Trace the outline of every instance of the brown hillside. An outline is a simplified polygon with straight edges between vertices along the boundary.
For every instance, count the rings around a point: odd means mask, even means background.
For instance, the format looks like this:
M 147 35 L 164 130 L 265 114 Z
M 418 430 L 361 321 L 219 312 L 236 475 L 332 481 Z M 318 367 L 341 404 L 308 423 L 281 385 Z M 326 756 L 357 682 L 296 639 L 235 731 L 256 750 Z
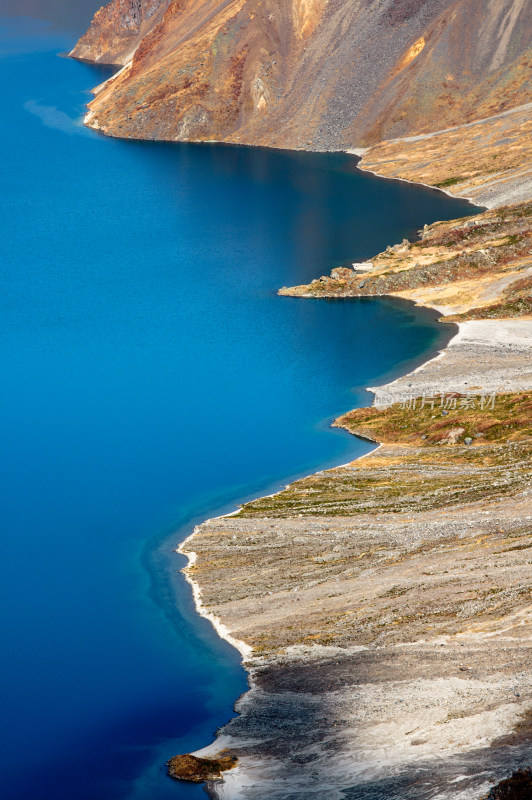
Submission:
M 171 0 L 115 0 L 97 13 L 91 27 L 73 51 L 73 56 L 129 65 L 97 93 L 86 122 L 115 136 L 175 140 L 216 140 L 294 148 L 325 149 L 367 145 L 383 139 L 439 129 L 491 115 L 530 101 L 532 4 L 526 0 L 347 0 Z

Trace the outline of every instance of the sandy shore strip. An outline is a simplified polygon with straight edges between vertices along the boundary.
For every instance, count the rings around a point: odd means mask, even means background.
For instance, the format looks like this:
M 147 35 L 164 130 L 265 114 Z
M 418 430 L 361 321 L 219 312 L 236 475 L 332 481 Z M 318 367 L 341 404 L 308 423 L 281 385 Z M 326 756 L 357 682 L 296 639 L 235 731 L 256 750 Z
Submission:
M 194 604 L 198 614 L 208 620 L 213 626 L 219 636 L 233 646 L 242 656 L 243 660 L 247 659 L 252 653 L 252 648 L 243 641 L 235 638 L 227 627 L 223 622 L 206 608 L 202 600 L 201 591 L 201 587 L 198 582 L 194 580 L 191 574 L 197 559 L 197 553 L 190 548 L 189 543 L 193 540 L 195 533 L 195 529 L 179 546 L 175 551 L 185 556 L 188 560 L 188 564 L 182 571 L 187 581 L 192 589 Z

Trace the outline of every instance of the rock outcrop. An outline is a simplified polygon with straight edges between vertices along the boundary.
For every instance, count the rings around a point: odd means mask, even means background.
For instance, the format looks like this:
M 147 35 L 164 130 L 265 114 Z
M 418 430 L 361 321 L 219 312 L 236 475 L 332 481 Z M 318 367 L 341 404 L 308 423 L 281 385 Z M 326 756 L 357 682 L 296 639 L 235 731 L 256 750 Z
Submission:
M 529 79 L 532 65 L 532 4 L 522 0 L 289 0 L 115 0 L 97 13 L 91 27 L 72 52 L 75 57 L 127 65 L 120 74 L 99 88 L 86 122 L 113 136 L 171 140 L 216 140 L 290 148 L 331 149 L 369 145 L 382 139 L 441 129 L 498 113 L 530 101 Z
M 528 800 L 532 795 L 532 770 L 531 768 L 516 771 L 511 777 L 502 781 L 487 794 L 485 800 Z
M 236 766 L 237 759 L 230 755 L 221 755 L 215 759 L 198 757 L 191 754 L 184 754 L 182 755 L 177 755 L 170 759 L 167 765 L 168 769 L 168 775 L 174 779 L 195 783 L 220 780 L 222 776 L 222 772 L 230 769 Z
M 124 65 L 130 60 L 144 37 L 160 20 L 171 0 L 112 0 L 109 4 L 98 10 L 88 31 L 79 41 L 70 54 L 73 58 L 107 64 Z

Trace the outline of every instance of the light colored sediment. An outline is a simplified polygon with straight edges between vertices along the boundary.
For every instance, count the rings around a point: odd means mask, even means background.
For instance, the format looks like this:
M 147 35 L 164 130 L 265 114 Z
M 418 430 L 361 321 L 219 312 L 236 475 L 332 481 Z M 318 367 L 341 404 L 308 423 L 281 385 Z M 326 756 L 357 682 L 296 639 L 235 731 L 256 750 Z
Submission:
M 248 644 L 232 635 L 230 630 L 212 611 L 205 607 L 202 598 L 201 589 L 198 583 L 194 580 L 192 576 L 197 557 L 197 553 L 192 548 L 191 542 L 194 537 L 194 532 L 182 542 L 177 551 L 188 558 L 188 564 L 187 568 L 184 572 L 186 580 L 191 585 L 194 602 L 197 612 L 211 623 L 220 637 L 225 640 L 241 653 L 244 659 L 251 655 L 252 649 Z
M 377 659 L 329 647 L 289 651 L 269 679 L 281 674 L 297 688 L 283 691 L 255 688 L 238 704 L 242 725 L 225 743 L 245 754 L 242 765 L 208 793 L 224 800 L 265 797 L 277 800 L 349 797 L 349 787 L 356 787 L 351 796 L 364 798 L 401 797 L 424 771 L 426 795 L 444 800 L 468 799 L 488 789 L 496 773 L 510 766 L 510 759 L 499 765 L 490 760 L 489 742 L 498 737 L 501 730 L 512 728 L 521 718 L 517 695 L 530 692 L 530 677 L 524 652 L 517 653 L 511 637 L 488 642 L 502 663 L 504 650 L 513 662 L 511 671 L 490 669 L 483 658 L 487 642 L 465 636 L 455 649 L 445 639 L 415 646 L 410 651 L 379 653 Z M 315 685 L 311 672 L 334 674 L 341 686 Z M 460 660 L 479 664 L 474 673 L 461 671 Z M 364 673 L 365 682 L 355 683 L 353 672 L 359 669 Z M 393 680 L 393 674 L 411 674 L 411 680 Z M 296 686 L 298 668 L 300 682 L 309 686 L 306 692 Z M 368 666 L 375 664 L 377 679 L 368 674 Z M 472 751 L 476 751 L 477 763 L 472 765 Z M 438 752 L 439 760 L 434 762 L 434 751 Z

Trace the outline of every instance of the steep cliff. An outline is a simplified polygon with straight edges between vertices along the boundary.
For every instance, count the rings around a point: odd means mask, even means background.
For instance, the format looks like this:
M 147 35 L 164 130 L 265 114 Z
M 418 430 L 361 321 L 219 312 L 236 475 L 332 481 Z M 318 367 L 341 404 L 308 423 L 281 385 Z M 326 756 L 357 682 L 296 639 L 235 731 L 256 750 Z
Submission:
M 435 130 L 494 114 L 529 101 L 532 66 L 532 4 L 527 0 L 170 0 L 114 0 L 96 14 L 92 26 L 73 51 L 73 56 L 128 65 L 98 91 L 86 122 L 114 136 L 175 140 L 219 140 L 284 147 L 318 149 L 368 145 L 382 139 Z
M 144 37 L 160 20 L 171 0 L 112 0 L 109 4 L 99 9 L 96 13 L 88 31 L 78 42 L 70 54 L 74 58 L 108 64 L 124 65 L 132 58 L 133 54 Z

